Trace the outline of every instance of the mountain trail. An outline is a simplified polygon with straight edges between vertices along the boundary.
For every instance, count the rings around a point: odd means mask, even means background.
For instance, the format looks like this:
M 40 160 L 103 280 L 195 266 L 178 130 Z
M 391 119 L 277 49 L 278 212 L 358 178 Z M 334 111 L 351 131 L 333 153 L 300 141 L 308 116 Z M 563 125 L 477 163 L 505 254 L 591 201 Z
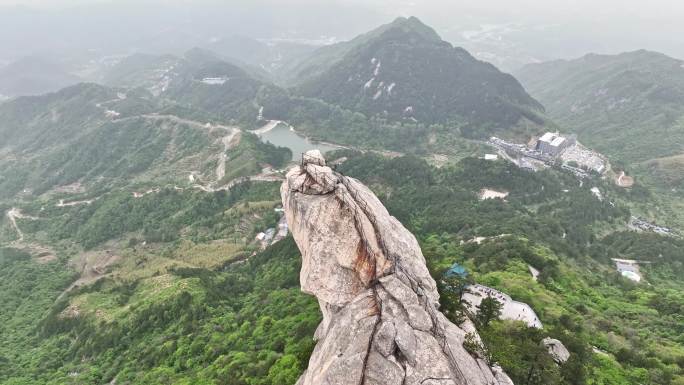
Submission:
M 13 227 L 17 234 L 19 238 L 12 243 L 19 244 L 23 242 L 24 238 L 24 234 L 19 227 L 15 219 L 27 219 L 34 220 L 39 218 L 23 214 L 20 209 L 12 207 L 6 214 L 7 217 L 10 222 L 11 226 Z
M 54 260 L 57 258 L 53 250 L 47 247 L 34 243 L 28 243 L 24 242 L 24 234 L 18 225 L 16 219 L 23 219 L 36 220 L 40 218 L 23 214 L 20 209 L 12 207 L 6 214 L 10 224 L 18 235 L 19 238 L 9 243 L 9 246 L 17 249 L 24 250 L 36 258 L 39 263 L 46 263 Z

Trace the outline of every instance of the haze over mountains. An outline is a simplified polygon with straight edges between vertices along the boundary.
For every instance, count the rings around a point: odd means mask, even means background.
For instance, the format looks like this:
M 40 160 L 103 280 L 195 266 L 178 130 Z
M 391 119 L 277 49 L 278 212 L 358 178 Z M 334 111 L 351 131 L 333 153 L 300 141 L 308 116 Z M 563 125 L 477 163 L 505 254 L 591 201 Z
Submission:
M 150 92 L 157 102 L 171 101 L 188 111 L 198 111 L 219 121 L 238 123 L 251 129 L 262 123 L 256 118 L 286 120 L 307 134 L 330 141 L 351 140 L 350 144 L 361 144 L 364 139 L 397 141 L 402 129 L 426 144 L 429 135 L 453 134 L 484 139 L 494 132 L 504 136 L 524 135 L 541 129 L 544 124 L 543 107 L 526 93 L 522 87 L 512 76 L 502 73 L 490 64 L 476 60 L 463 49 L 455 48 L 440 39 L 434 31 L 415 18 L 401 18 L 347 42 L 326 46 L 318 49 L 297 51 L 297 59 L 292 57 L 272 66 L 258 66 L 256 62 L 234 61 L 222 54 L 201 48 L 193 48 L 181 56 L 171 55 L 135 54 L 121 59 L 90 74 L 91 79 L 115 87 L 141 87 Z M 388 135 L 382 135 L 365 130 L 372 122 Z M 240 42 L 260 46 L 259 42 L 246 39 Z
M 146 3 L 138 9 L 105 4 L 52 14 L 25 10 L 0 15 L 0 31 L 34 20 L 30 47 L 0 33 L 7 47 L 0 57 L 0 107 L 0 384 L 239 385 L 351 384 L 414 385 L 492 384 L 563 385 L 684 385 L 684 239 L 684 75 L 681 61 L 649 50 L 531 64 L 510 74 L 499 65 L 535 61 L 538 47 L 548 45 L 555 26 L 484 25 L 467 15 L 477 4 L 464 5 L 461 13 L 442 11 L 440 29 L 415 17 L 393 17 L 398 11 L 419 6 L 397 2 L 391 17 L 379 18 L 376 3 L 329 5 L 316 1 L 293 2 L 260 0 L 205 7 Z M 538 43 L 529 51 L 515 46 L 507 37 L 521 33 Z M 464 36 L 466 49 L 448 42 Z M 506 13 L 508 2 L 491 12 Z M 557 47 L 541 51 L 558 57 Z M 461 24 L 454 32 L 442 23 Z M 40 21 L 54 33 L 46 37 Z
M 581 0 L 560 4 L 552 8 L 538 7 L 539 0 L 521 0 L 517 3 L 497 1 L 496 5 L 464 2 L 446 3 L 440 0 L 427 0 L 422 2 L 334 0 L 323 3 L 307 0 L 291 0 L 287 2 L 272 0 L 218 2 L 210 0 L 189 3 L 148 0 L 141 2 L 118 1 L 111 4 L 105 1 L 91 2 L 72 0 L 3 0 L 0 15 L 0 42 L 5 49 L 0 54 L 0 62 L 11 61 L 39 52 L 67 55 L 91 50 L 102 55 L 129 54 L 135 52 L 180 54 L 195 46 L 209 45 L 214 40 L 228 39 L 232 36 L 243 36 L 268 42 L 282 41 L 318 43 L 348 40 L 396 17 L 414 15 L 433 27 L 446 41 L 465 48 L 477 58 L 491 62 L 507 72 L 530 62 L 577 57 L 588 52 L 615 53 L 647 47 L 677 57 L 684 57 L 684 52 L 676 38 L 683 33 L 678 22 L 682 13 L 681 5 L 668 0 L 655 0 L 647 7 L 637 0 L 620 1 L 607 0 L 597 4 L 587 0 Z M 27 40 L 19 43 L 13 36 L 24 36 Z M 596 11 L 589 14 L 584 11 L 591 7 Z M 125 29 L 118 20 L 126 20 Z
M 410 134 L 420 151 L 455 136 L 483 139 L 491 135 L 520 138 L 556 127 L 577 134 L 589 144 L 642 173 L 648 170 L 672 187 L 679 183 L 680 127 L 682 88 L 677 83 L 682 74 L 682 62 L 657 53 L 640 51 L 618 55 L 588 55 L 580 59 L 527 65 L 514 73 L 522 83 L 488 63 L 477 60 L 466 51 L 443 41 L 435 31 L 415 17 L 397 19 L 351 40 L 318 48 L 293 42 L 270 44 L 234 35 L 213 40 L 202 48 L 194 48 L 181 55 L 140 53 L 129 56 L 92 61 L 86 66 L 53 62 L 38 56 L 28 57 L 0 69 L 0 93 L 9 96 L 53 91 L 86 78 L 113 87 L 144 88 L 151 94 L 137 109 L 142 112 L 172 109 L 183 116 L 205 116 L 217 121 L 254 128 L 263 123 L 255 118 L 284 120 L 298 127 L 300 131 L 317 138 L 349 144 L 372 143 L 404 151 L 399 138 Z M 636 135 L 646 138 L 638 143 L 632 140 Z M 366 130 L 371 125 L 377 132 Z
M 18 60 L 0 68 L 0 94 L 9 97 L 13 96 L 34 95 L 42 94 L 56 91 L 67 86 L 78 83 L 81 79 L 69 72 L 68 68 L 61 63 L 39 56 L 29 56 Z
M 137 110 L 145 113 L 171 109 L 186 117 L 206 117 L 216 121 L 254 129 L 269 119 L 286 121 L 313 138 L 353 145 L 376 146 L 405 151 L 406 137 L 412 137 L 413 151 L 450 151 L 439 147 L 457 137 L 484 139 L 492 135 L 523 139 L 546 129 L 572 132 L 625 167 L 676 188 L 680 182 L 681 142 L 682 61 L 661 54 L 642 50 L 618 55 L 588 55 L 579 59 L 530 64 L 513 73 L 521 82 L 490 64 L 476 59 L 468 52 L 445 41 L 430 27 L 414 17 L 397 19 L 347 41 L 318 47 L 289 39 L 267 42 L 237 35 L 213 38 L 179 55 L 170 54 L 138 53 L 127 56 L 78 55 L 69 59 L 52 60 L 47 56 L 28 56 L 0 68 L 0 93 L 4 98 L 53 91 L 81 81 L 92 81 L 113 87 L 144 88 L 152 95 L 140 100 Z M 636 143 L 633 138 L 637 136 L 644 138 Z

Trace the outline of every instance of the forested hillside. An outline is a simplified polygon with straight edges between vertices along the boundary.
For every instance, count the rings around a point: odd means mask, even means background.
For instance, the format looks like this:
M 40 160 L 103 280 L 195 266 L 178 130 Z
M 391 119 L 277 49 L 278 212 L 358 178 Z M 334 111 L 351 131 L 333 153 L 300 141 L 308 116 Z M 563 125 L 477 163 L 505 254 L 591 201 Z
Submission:
M 145 90 L 137 89 L 110 88 L 93 84 L 80 84 L 52 94 L 16 99 L 0 105 L 0 116 L 4 116 L 0 128 L 0 133 L 5 139 L 0 148 L 6 156 L 0 162 L 0 198 L 10 198 L 21 191 L 38 196 L 52 189 L 72 185 L 96 184 L 101 188 L 157 183 L 187 184 L 188 175 L 193 174 L 201 181 L 216 179 L 216 167 L 225 169 L 218 182 L 228 182 L 233 178 L 257 174 L 264 163 L 279 167 L 291 158 L 289 150 L 262 143 L 254 136 L 237 128 L 214 123 L 222 120 L 202 110 L 180 107 L 175 104 L 158 100 Z M 234 158 L 226 157 L 224 166 L 219 166 L 221 155 L 229 148 L 233 150 Z
M 262 251 L 251 241 L 256 232 L 277 222 L 278 183 L 245 183 L 226 192 L 180 191 L 169 188 L 137 198 L 124 192 L 107 194 L 90 205 L 46 208 L 51 203 L 22 205 L 25 218 L 17 221 L 27 241 L 53 246 L 57 259 L 44 260 L 7 248 L 2 251 L 4 307 L 23 310 L 3 313 L 3 324 L 22 332 L 3 335 L 0 382 L 12 384 L 79 383 L 182 384 L 293 384 L 306 366 L 313 344 L 312 335 L 320 317 L 316 301 L 298 291 L 299 257 L 294 242 L 288 238 Z M 466 267 L 474 281 L 502 290 L 532 306 L 545 326 L 541 331 L 510 321 L 493 321 L 479 329 L 492 360 L 498 361 L 517 383 L 524 383 L 531 372 L 530 384 L 612 384 L 625 383 L 680 384 L 683 376 L 684 343 L 681 319 L 682 285 L 677 278 L 684 270 L 684 245 L 680 239 L 627 230 L 628 202 L 639 197 L 596 178 L 580 187 L 573 175 L 551 170 L 530 174 L 502 161 L 491 162 L 470 158 L 438 170 L 415 156 L 387 159 L 376 155 L 342 152 L 336 155 L 349 158 L 337 169 L 370 185 L 390 211 L 418 237 L 432 274 L 438 279 L 455 261 Z M 641 267 L 645 282 L 636 285 L 615 273 L 612 257 L 655 261 Z M 66 261 L 78 255 L 96 266 L 103 256 L 117 256 L 98 270 L 103 274 L 97 281 L 84 281 L 89 275 L 74 276 Z M 571 352 L 571 360 L 558 367 L 537 344 L 546 336 L 561 339 Z M 484 187 L 510 192 L 506 200 L 478 200 L 477 192 Z M 454 293 L 442 289 L 443 308 L 454 306 Z M 599 201 L 589 189 L 596 185 L 607 199 Z M 540 269 L 539 281 L 533 280 L 527 265 Z M 64 292 L 77 277 L 82 284 Z M 5 222 L 4 233 L 13 231 Z
M 615 55 L 599 55 L 591 54 L 578 59 L 528 65 L 515 74 L 532 95 L 543 103 L 550 117 L 566 130 L 578 133 L 579 139 L 627 166 L 640 169 L 643 175 L 656 178 L 671 188 L 681 186 L 684 169 L 677 157 L 684 153 L 684 108 L 684 62 L 659 53 L 642 50 Z
M 201 113 L 224 122 L 231 122 L 247 129 L 256 128 L 270 119 L 286 121 L 307 135 L 316 139 L 368 148 L 423 152 L 429 143 L 441 142 L 463 137 L 482 139 L 494 134 L 525 139 L 551 124 L 544 116 L 542 106 L 527 94 L 515 78 L 498 70 L 489 63 L 478 61 L 463 49 L 453 47 L 416 18 L 400 19 L 349 41 L 321 48 L 313 52 L 300 54 L 299 58 L 266 76 L 237 60 L 231 64 L 216 53 L 198 48 L 188 51 L 183 57 L 137 54 L 123 60 L 103 76 L 107 84 L 125 87 L 144 87 L 160 101 L 169 102 L 179 108 Z M 288 89 L 275 84 L 287 84 Z
M 415 158 L 382 159 L 376 156 L 354 157 L 342 165 L 341 172 L 359 177 L 374 188 L 390 211 L 418 236 L 432 272 L 438 277 L 455 262 L 467 268 L 473 281 L 502 290 L 531 305 L 544 325 L 542 332 L 511 321 L 497 321 L 479 329 L 493 361 L 500 363 L 516 383 L 543 384 L 625 384 L 629 383 L 678 384 L 684 379 L 684 342 L 681 338 L 681 282 L 676 278 L 684 267 L 684 243 L 681 239 L 627 231 L 625 225 L 629 212 L 621 203 L 637 199 L 609 184 L 593 180 L 607 198 L 601 202 L 588 190 L 591 185 L 578 186 L 573 177 L 555 172 L 527 173 L 505 163 L 466 159 L 454 167 L 436 169 Z M 643 268 L 648 284 L 634 284 L 619 276 L 609 258 L 629 258 L 656 262 Z M 571 359 L 559 367 L 538 350 L 540 340 L 549 335 L 562 341 L 571 352 Z M 475 193 L 484 186 L 510 193 L 505 201 L 498 199 L 479 201 Z M 443 306 L 448 308 L 456 301 L 448 291 L 442 291 Z M 528 269 L 528 264 L 540 270 L 538 282 L 534 280 Z M 485 237 L 484 241 L 474 242 L 475 237 Z
M 465 135 L 473 137 L 484 137 L 491 132 L 502 132 L 510 136 L 510 131 L 523 122 L 540 125 L 544 122 L 539 115 L 543 109 L 520 85 L 512 76 L 502 73 L 490 64 L 476 60 L 466 51 L 444 41 L 429 27 L 413 17 L 408 19 L 401 18 L 348 42 L 320 49 L 306 62 L 308 66 L 300 70 L 301 78 L 295 89 L 304 96 L 315 97 L 350 110 L 395 121 L 404 119 L 415 120 L 425 124 L 448 123 Z

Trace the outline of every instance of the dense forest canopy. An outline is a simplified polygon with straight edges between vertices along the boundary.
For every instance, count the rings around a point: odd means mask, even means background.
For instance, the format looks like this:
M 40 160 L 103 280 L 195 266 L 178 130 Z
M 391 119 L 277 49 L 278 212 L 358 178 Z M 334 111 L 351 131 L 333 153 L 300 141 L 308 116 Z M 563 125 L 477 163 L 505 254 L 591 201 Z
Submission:
M 186 238 L 198 244 L 234 237 L 236 229 L 243 229 L 245 212 L 257 213 L 262 218 L 243 231 L 247 237 L 279 219 L 255 202 L 278 202 L 277 184 L 246 183 L 226 192 L 185 194 L 171 189 L 137 199 L 125 194 L 112 194 L 89 206 L 42 210 L 37 206 L 25 206 L 26 212 L 46 218 L 39 221 L 21 220 L 21 226 L 28 234 L 45 234 L 51 242 L 75 242 L 96 248 L 122 236 L 127 256 L 139 255 L 135 266 L 123 262 L 110 268 L 114 274 L 60 296 L 74 276 L 63 259 L 37 265 L 29 255 L 3 248 L 5 308 L 22 308 L 22 312 L 6 313 L 6 325 L 21 324 L 24 331 L 3 343 L 0 378 L 8 383 L 108 382 L 115 378 L 122 383 L 293 384 L 306 366 L 313 344 L 312 335 L 321 315 L 313 298 L 298 292 L 299 255 L 290 237 L 236 265 L 219 257 L 215 264 L 187 264 L 189 253 L 209 253 L 188 246 Z M 432 274 L 439 282 L 444 271 L 456 261 L 467 269 L 472 281 L 500 289 L 533 307 L 546 327 L 540 331 L 514 322 L 492 319 L 478 327 L 484 343 L 469 348 L 483 349 L 493 362 L 499 362 L 515 381 L 523 383 L 531 372 L 531 384 L 605 384 L 639 382 L 670 384 L 681 379 L 684 354 L 681 325 L 681 284 L 675 277 L 682 272 L 684 258 L 681 239 L 624 231 L 605 236 L 598 235 L 606 228 L 625 228 L 630 208 L 596 199 L 584 184 L 581 188 L 573 176 L 552 170 L 541 173 L 524 172 L 504 162 L 465 159 L 454 166 L 435 168 L 419 158 L 410 156 L 391 159 L 345 151 L 333 155 L 348 157 L 337 169 L 370 185 L 390 211 L 418 237 Z M 641 267 L 648 284 L 633 284 L 616 274 L 609 257 L 646 259 L 657 250 L 656 263 Z M 548 335 L 564 342 L 573 358 L 559 367 L 538 344 Z M 442 307 L 456 322 L 461 317 L 456 293 L 442 287 Z M 484 186 L 511 192 L 506 200 L 478 200 L 477 193 Z M 596 181 L 609 197 L 619 198 L 610 186 Z M 526 266 L 540 270 L 539 282 L 534 282 Z M 254 252 L 235 249 L 237 260 Z M 477 236 L 491 237 L 480 243 L 469 241 Z M 17 349 L 28 340 L 32 350 Z M 32 281 L 30 288 L 16 283 Z M 17 295 L 27 290 L 32 296 Z

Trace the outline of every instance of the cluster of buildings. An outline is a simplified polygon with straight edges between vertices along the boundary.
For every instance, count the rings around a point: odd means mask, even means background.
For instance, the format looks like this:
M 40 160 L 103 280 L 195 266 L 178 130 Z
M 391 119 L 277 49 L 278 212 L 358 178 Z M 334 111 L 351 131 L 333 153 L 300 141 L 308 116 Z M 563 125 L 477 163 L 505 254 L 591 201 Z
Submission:
M 255 239 L 259 244 L 262 250 L 268 246 L 276 243 L 285 238 L 288 234 L 289 230 L 288 226 L 287 221 L 282 208 L 277 208 L 274 210 L 282 215 L 279 221 L 276 228 L 269 228 L 262 232 L 258 233 Z
M 576 145 L 565 148 L 567 149 L 561 153 L 560 158 L 565 166 L 573 162 L 585 169 L 594 171 L 601 174 L 605 171 L 607 162 L 599 154 L 580 145 Z
M 512 161 L 520 167 L 534 171 L 539 170 L 539 165 L 558 166 L 577 175 L 582 178 L 589 176 L 588 170 L 594 171 L 600 174 L 606 170 L 606 162 L 599 154 L 584 147 L 578 143 L 574 135 L 564 136 L 558 133 L 546 132 L 529 146 L 522 144 L 514 143 L 492 136 L 487 143 L 498 149 L 500 154 Z M 517 158 L 512 158 L 509 154 Z

